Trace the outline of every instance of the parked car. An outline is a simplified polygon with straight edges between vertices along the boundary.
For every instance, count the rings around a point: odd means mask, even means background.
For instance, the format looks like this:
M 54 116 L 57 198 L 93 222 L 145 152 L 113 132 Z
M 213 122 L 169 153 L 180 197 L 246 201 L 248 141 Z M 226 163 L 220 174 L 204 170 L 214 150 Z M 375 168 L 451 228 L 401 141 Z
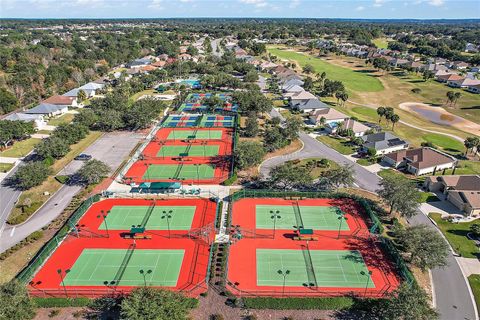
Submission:
M 79 155 L 73 159 L 83 161 L 87 161 L 93 158 L 92 157 L 92 156 L 87 154 L 81 154 Z

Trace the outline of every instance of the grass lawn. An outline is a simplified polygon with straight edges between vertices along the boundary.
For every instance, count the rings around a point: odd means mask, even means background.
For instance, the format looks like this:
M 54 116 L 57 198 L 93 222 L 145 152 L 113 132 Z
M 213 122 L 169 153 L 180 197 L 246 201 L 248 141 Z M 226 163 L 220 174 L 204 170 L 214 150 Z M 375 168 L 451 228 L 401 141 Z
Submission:
M 342 139 L 338 139 L 328 136 L 322 136 L 317 136 L 317 140 L 334 149 L 340 153 L 343 154 L 347 155 L 351 154 L 355 152 L 355 149 L 351 146 L 350 146 L 348 141 Z
M 93 131 L 77 144 L 71 146 L 71 151 L 64 157 L 58 160 L 52 165 L 53 175 L 49 177 L 40 185 L 29 190 L 22 192 L 17 203 L 21 206 L 28 197 L 32 201 L 31 211 L 23 213 L 20 206 L 15 206 L 10 214 L 8 220 L 15 224 L 17 224 L 24 221 L 39 208 L 42 204 L 48 200 L 51 194 L 55 193 L 62 185 L 59 181 L 55 179 L 55 175 L 79 154 L 102 135 L 102 132 Z M 45 195 L 45 192 L 49 193 L 50 195 Z
M 470 230 L 470 226 L 475 223 L 479 224 L 480 222 L 478 219 L 471 222 L 465 223 L 452 223 L 442 219 L 439 213 L 432 212 L 428 214 L 437 224 L 438 227 L 445 236 L 452 247 L 458 253 L 463 257 L 470 258 L 477 258 L 479 254 L 479 250 L 473 241 L 468 239 L 466 235 Z
M 0 156 L 2 157 L 6 157 L 19 158 L 26 156 L 28 154 L 34 149 L 35 145 L 41 141 L 41 139 L 31 138 L 25 140 L 16 142 L 12 146 L 5 150 L 0 152 Z
M 48 121 L 48 125 L 57 126 L 61 124 L 71 123 L 75 115 L 71 113 L 67 113 L 63 115 L 62 115 L 59 117 L 54 118 Z
M 388 40 L 385 38 L 376 38 L 372 40 L 372 41 L 375 46 L 380 49 L 386 49 L 388 46 Z
M 322 166 L 319 164 L 311 167 L 313 167 L 310 173 L 311 177 L 315 179 L 319 178 L 323 173 L 324 172 L 329 170 L 338 168 L 339 166 L 338 164 L 330 160 L 326 160 L 328 161 L 328 165 L 324 166 Z M 295 160 L 289 161 L 292 163 L 297 167 L 304 167 L 307 163 L 312 162 L 316 162 L 322 160 L 322 158 L 318 158 L 314 157 L 315 158 L 308 158 L 300 160 Z
M 343 67 L 332 64 L 324 60 L 301 53 L 293 51 L 282 50 L 281 48 L 273 46 L 269 46 L 266 50 L 280 59 L 287 60 L 294 60 L 302 67 L 308 64 L 312 65 L 316 73 L 326 72 L 328 79 L 342 81 L 345 85 L 347 89 L 362 92 L 375 92 L 382 91 L 384 88 L 382 84 L 378 79 L 367 72 L 359 72 Z
M 373 119 L 377 118 L 378 120 L 378 115 L 375 109 L 367 107 L 357 106 L 359 107 L 354 107 L 353 106 L 352 111 L 358 114 L 363 115 L 369 117 L 369 119 Z
M 364 158 L 360 159 L 359 159 L 355 162 L 363 166 L 369 166 L 375 164 L 376 162 L 374 159 L 372 162 L 372 160 Z
M 0 172 L 5 172 L 5 173 L 9 171 L 14 165 L 14 163 L 0 163 Z
M 460 160 L 458 163 L 457 168 L 455 171 L 456 176 L 457 175 L 462 174 L 480 174 L 480 161 Z M 445 175 L 450 175 L 454 172 L 453 171 L 452 169 L 447 169 L 445 173 Z M 444 172 L 442 170 L 439 174 L 439 175 Z
M 132 103 L 138 100 L 138 98 L 139 98 L 144 95 L 155 95 L 154 91 L 156 91 L 153 89 L 147 89 L 149 90 L 144 90 L 133 95 L 128 99 L 130 103 Z
M 286 109 L 281 109 L 283 110 L 279 110 L 279 113 L 284 117 L 287 119 L 291 117 L 292 117 L 292 112 L 291 114 L 290 110 Z
M 468 277 L 468 280 L 473 293 L 477 307 L 478 310 L 480 310 L 480 274 L 473 274 Z
M 465 148 L 464 147 L 463 143 L 457 140 L 444 135 L 432 133 L 427 133 L 421 136 L 424 141 L 432 143 L 437 147 L 439 147 L 445 151 L 451 153 L 463 153 Z
M 273 76 L 269 73 L 267 73 L 264 72 L 259 74 L 260 75 L 267 79 L 271 78 Z
M 419 177 L 415 177 L 417 176 L 403 174 L 403 173 L 393 169 L 382 169 L 377 173 L 380 177 L 384 178 L 388 176 L 399 178 L 408 178 L 417 182 L 418 183 L 423 183 L 425 179 L 426 178 L 421 176 Z
M 439 201 L 438 197 L 434 194 L 430 192 L 421 192 L 421 198 L 419 202 L 422 203 L 432 202 Z

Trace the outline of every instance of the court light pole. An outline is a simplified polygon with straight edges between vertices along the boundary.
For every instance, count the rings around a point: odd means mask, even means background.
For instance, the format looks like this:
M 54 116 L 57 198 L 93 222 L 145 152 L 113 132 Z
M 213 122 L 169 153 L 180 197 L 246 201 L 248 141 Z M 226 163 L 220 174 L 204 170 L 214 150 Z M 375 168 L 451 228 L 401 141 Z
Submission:
M 279 274 L 283 276 L 282 294 L 283 297 L 285 292 L 286 276 L 290 274 L 290 270 L 287 269 L 284 271 L 280 269 L 276 272 Z
M 364 297 L 366 297 L 366 295 L 370 279 L 371 274 L 372 276 L 372 271 L 364 272 L 366 271 L 361 271 L 360 274 L 367 277 L 366 285 L 364 293 Z
M 68 269 L 64 270 L 65 276 L 63 276 L 63 272 L 62 269 L 58 269 L 57 272 L 61 280 L 61 283 L 64 290 L 65 295 L 68 299 L 68 296 L 66 288 L 64 281 L 64 277 L 70 272 L 70 269 Z
M 269 212 L 273 215 L 271 215 L 271 219 L 273 219 L 273 224 L 274 222 L 273 229 L 273 239 L 275 239 L 276 229 L 276 220 L 281 218 L 280 214 L 279 216 L 280 211 L 279 210 L 273 211 L 273 210 Z
M 340 213 L 338 218 L 336 218 L 340 221 L 339 226 L 337 237 L 337 239 L 339 239 L 342 225 L 342 221 L 345 220 L 346 222 L 347 218 L 341 213 Z
M 165 158 L 165 153 L 164 149 L 165 141 L 161 141 L 159 144 L 161 145 L 162 156 L 164 160 Z
M 166 219 L 167 223 L 168 234 L 168 238 L 172 237 L 171 236 L 170 229 L 170 219 L 172 216 L 170 215 L 174 212 L 171 210 L 167 211 L 163 211 L 163 215 L 162 215 L 161 219 Z
M 144 163 L 144 165 L 146 169 L 145 174 L 147 178 L 147 180 L 151 180 L 149 179 L 149 175 L 148 168 L 149 170 L 149 165 L 148 163 Z
M 151 274 L 152 272 L 152 270 L 151 269 L 145 270 L 141 269 L 140 271 L 139 269 L 139 273 L 143 276 L 144 282 L 144 286 L 146 287 L 147 285 L 146 280 L 146 276 L 147 274 Z
M 103 209 L 102 211 L 101 209 L 100 214 L 101 215 L 97 215 L 97 218 L 103 218 L 103 223 L 104 221 L 105 228 L 107 235 L 108 239 L 109 237 L 109 232 L 108 228 L 107 219 L 106 219 L 109 212 L 108 210 L 106 214 Z

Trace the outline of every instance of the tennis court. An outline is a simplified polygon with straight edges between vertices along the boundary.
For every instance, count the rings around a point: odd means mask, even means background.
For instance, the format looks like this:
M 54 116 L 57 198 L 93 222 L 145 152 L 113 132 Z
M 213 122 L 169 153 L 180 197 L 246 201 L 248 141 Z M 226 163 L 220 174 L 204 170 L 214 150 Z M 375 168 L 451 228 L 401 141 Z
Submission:
M 312 287 L 359 288 L 374 288 L 375 286 L 370 276 L 367 268 L 360 252 L 349 250 L 309 250 L 305 248 L 304 250 L 284 249 L 256 249 L 257 273 L 257 286 L 276 286 L 299 287 L 308 286 Z
M 157 152 L 157 157 L 163 157 L 167 156 L 171 157 L 190 156 L 199 156 L 208 157 L 215 156 L 219 155 L 219 145 L 203 145 L 201 146 L 195 145 L 196 146 L 188 145 L 185 146 L 164 146 Z
M 210 179 L 214 177 L 215 170 L 215 166 L 210 164 L 192 164 L 188 165 L 178 164 L 180 165 L 172 164 L 150 164 L 147 169 L 143 175 L 143 179 L 151 180 L 152 179 L 187 179 L 194 180 L 196 179 L 201 180 L 206 179 Z
M 146 230 L 187 230 L 191 229 L 192 223 L 196 208 L 196 206 L 120 206 L 114 205 L 109 211 L 106 219 L 109 230 L 128 230 L 132 227 L 145 227 Z M 102 231 L 106 229 L 105 223 L 103 221 L 98 229 Z
M 276 229 L 290 229 L 302 227 L 302 228 L 318 230 L 350 230 L 343 213 L 340 208 L 332 206 L 301 206 L 294 203 L 291 205 L 256 205 L 255 210 L 256 228 L 261 229 L 274 229 L 274 223 Z
M 167 138 L 167 140 L 179 140 L 188 139 L 195 140 L 200 139 L 204 140 L 213 139 L 221 139 L 223 134 L 222 130 L 172 130 L 169 134 Z
M 146 283 L 150 286 L 158 286 L 175 287 L 177 284 L 183 259 L 186 250 L 170 250 L 134 249 L 132 247 L 128 249 L 84 249 L 64 279 L 65 286 L 103 286 L 107 285 L 124 286 L 142 286 Z M 145 279 L 139 270 L 145 270 Z M 148 269 L 152 272 L 147 273 Z

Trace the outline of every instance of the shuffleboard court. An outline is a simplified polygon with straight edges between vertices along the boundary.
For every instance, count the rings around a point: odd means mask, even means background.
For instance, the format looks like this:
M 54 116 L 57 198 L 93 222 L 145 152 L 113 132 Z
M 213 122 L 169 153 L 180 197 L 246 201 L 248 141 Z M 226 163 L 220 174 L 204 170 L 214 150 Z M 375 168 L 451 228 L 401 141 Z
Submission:
M 150 164 L 147 169 L 143 176 L 143 179 L 174 179 L 209 179 L 214 178 L 215 166 L 210 164 L 188 165 L 178 165 L 156 164 Z
M 256 228 L 261 229 L 274 229 L 274 222 L 276 229 L 292 229 L 300 226 L 306 229 L 323 230 L 350 230 L 349 227 L 341 213 L 341 211 L 338 207 L 330 206 L 308 206 L 286 205 L 256 205 L 255 220 L 256 218 Z
M 113 206 L 108 213 L 107 218 L 108 229 L 113 230 L 128 230 L 133 227 L 143 226 L 147 230 L 171 230 L 190 230 L 195 212 L 197 206 L 157 206 L 153 207 L 149 206 Z M 102 222 L 98 229 L 102 231 L 106 229 L 105 223 Z M 167 224 L 167 214 L 169 220 Z
M 275 249 L 256 249 L 257 275 L 257 286 L 275 286 L 302 287 L 310 285 L 316 287 L 359 288 L 374 288 L 375 286 L 368 272 L 367 268 L 360 252 L 349 250 L 315 250 Z M 287 275 L 284 273 L 289 270 Z
M 208 157 L 215 156 L 219 154 L 219 145 L 202 145 L 204 146 L 196 145 L 188 145 L 186 146 L 162 146 L 158 152 L 156 157 L 161 157 L 165 156 L 169 157 L 190 156 L 201 156 Z
M 117 286 L 140 286 L 144 285 L 144 280 L 143 275 L 138 271 L 143 270 L 152 270 L 150 274 L 145 274 L 145 280 L 148 286 L 158 286 L 173 287 L 177 285 L 179 275 L 185 252 L 184 250 L 167 250 L 161 249 L 157 250 L 147 249 L 84 249 L 64 279 L 65 286 L 105 286 L 106 281 Z
M 169 140 L 193 139 L 200 139 L 204 140 L 213 139 L 217 139 L 217 140 L 222 138 L 222 131 L 220 130 L 172 130 L 169 134 L 167 138 Z

